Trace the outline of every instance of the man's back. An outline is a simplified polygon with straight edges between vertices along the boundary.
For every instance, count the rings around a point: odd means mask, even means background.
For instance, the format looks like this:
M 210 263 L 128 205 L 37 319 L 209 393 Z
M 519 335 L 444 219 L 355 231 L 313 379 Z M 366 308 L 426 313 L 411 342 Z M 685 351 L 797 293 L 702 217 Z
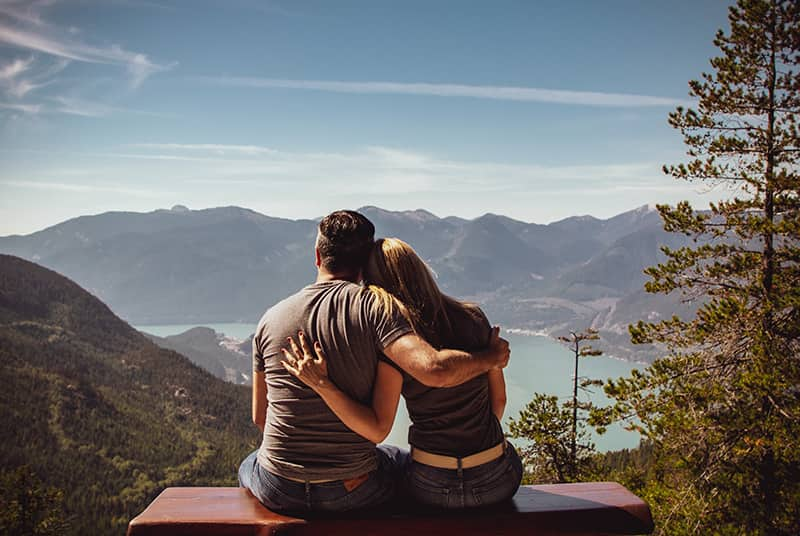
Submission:
M 259 323 L 254 340 L 253 353 L 255 370 L 262 370 L 266 373 L 268 406 L 263 442 L 257 460 L 267 470 L 283 477 L 313 480 L 343 480 L 362 475 L 376 468 L 374 444 L 353 432 L 340 421 L 319 396 L 285 370 L 281 364 L 281 348 L 287 345 L 286 340 L 302 330 L 321 343 L 329 358 L 328 369 L 330 378 L 346 394 L 364 404 L 370 404 L 378 353 L 397 338 L 412 330 L 398 312 L 389 317 L 373 305 L 374 297 L 357 285 L 340 279 L 314 283 L 269 309 Z

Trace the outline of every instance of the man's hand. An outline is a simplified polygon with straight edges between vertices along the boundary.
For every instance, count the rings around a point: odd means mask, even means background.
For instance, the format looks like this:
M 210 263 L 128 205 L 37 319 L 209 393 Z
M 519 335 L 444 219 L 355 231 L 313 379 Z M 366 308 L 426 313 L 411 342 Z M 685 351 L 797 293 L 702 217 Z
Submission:
M 489 345 L 486 351 L 490 358 L 495 364 L 493 368 L 501 369 L 507 366 L 510 356 L 510 348 L 507 340 L 499 336 L 500 327 L 494 326 L 491 332 Z

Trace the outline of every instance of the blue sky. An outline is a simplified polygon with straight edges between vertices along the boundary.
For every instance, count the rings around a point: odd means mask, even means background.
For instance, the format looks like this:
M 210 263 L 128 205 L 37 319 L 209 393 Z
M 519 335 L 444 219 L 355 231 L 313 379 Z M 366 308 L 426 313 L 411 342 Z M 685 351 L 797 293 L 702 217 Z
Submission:
M 540 224 L 580 213 L 608 217 L 644 204 L 689 199 L 702 204 L 728 193 L 663 177 L 660 165 L 684 159 L 682 137 L 666 124 L 667 113 L 687 100 L 687 82 L 709 68 L 715 30 L 726 27 L 727 2 L 713 0 L 656 2 L 634 1 L 276 1 L 0 0 L 0 235 L 29 233 L 78 215 L 115 210 L 148 211 L 183 203 L 193 209 L 234 204 L 283 218 L 317 217 L 337 208 L 375 205 L 394 210 L 425 208 L 441 216 L 475 217 L 489 211 Z

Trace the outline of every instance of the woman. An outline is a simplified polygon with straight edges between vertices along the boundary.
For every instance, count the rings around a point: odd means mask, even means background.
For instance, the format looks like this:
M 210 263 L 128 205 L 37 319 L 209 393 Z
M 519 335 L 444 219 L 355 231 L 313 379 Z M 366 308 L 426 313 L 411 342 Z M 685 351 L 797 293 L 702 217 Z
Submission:
M 409 430 L 411 458 L 406 474 L 407 489 L 414 498 L 425 504 L 447 508 L 472 507 L 500 502 L 513 496 L 521 481 L 522 465 L 513 446 L 505 441 L 500 423 L 506 402 L 504 377 L 500 368 L 454 387 L 433 389 L 418 382 L 387 359 L 379 363 L 371 408 L 353 401 L 328 380 L 324 352 L 319 343 L 314 343 L 312 350 L 302 335 L 300 341 L 302 349 L 291 343 L 292 351 L 284 349 L 285 368 L 317 392 L 332 410 L 349 428 L 377 444 L 384 440 L 393 424 L 401 391 L 404 397 L 412 424 Z M 389 309 L 399 307 L 417 333 L 437 349 L 445 347 L 471 351 L 487 347 L 493 330 L 478 306 L 458 301 L 441 293 L 427 266 L 407 243 L 395 238 L 377 240 L 364 275 L 365 282 L 370 285 L 365 291 L 377 293 L 379 306 Z

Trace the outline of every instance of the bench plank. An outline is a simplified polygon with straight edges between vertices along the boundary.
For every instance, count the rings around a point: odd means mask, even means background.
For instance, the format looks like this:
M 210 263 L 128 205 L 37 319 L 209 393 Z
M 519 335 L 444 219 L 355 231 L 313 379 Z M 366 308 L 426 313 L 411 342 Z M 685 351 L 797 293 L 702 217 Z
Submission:
M 166 488 L 139 516 L 130 521 L 127 536 L 197 535 L 234 536 L 280 536 L 350 535 L 354 534 L 390 536 L 457 534 L 527 535 L 548 536 L 559 534 L 581 535 L 596 534 L 645 534 L 653 531 L 653 523 L 648 505 L 621 485 L 612 481 L 569 484 L 522 486 L 511 502 L 486 508 L 453 512 L 422 512 L 395 514 L 362 514 L 341 518 L 303 519 L 276 514 L 263 506 L 246 489 L 213 487 Z

